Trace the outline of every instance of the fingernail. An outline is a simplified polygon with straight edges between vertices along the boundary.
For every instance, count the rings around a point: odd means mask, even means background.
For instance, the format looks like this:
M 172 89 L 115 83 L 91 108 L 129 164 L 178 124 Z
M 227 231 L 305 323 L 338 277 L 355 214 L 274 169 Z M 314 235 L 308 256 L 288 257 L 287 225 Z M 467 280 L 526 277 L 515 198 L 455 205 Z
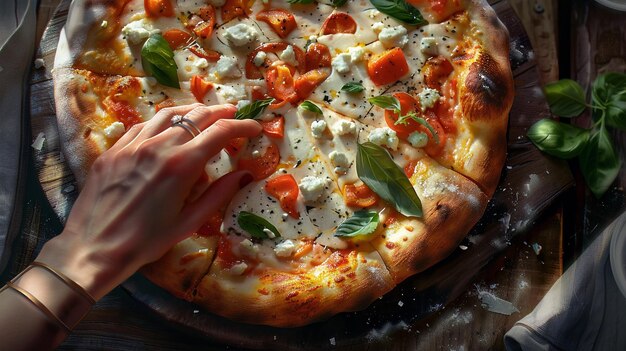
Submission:
M 246 186 L 251 183 L 254 179 L 251 173 L 245 173 L 240 179 L 239 183 L 240 189 L 244 188 Z

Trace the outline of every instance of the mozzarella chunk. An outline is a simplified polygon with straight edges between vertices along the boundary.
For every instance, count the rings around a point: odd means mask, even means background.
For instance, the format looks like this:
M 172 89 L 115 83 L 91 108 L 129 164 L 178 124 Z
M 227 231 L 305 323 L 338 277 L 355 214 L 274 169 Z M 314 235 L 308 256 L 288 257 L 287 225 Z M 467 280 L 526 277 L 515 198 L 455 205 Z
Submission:
M 355 134 L 356 132 L 356 123 L 352 121 L 342 119 L 333 125 L 333 126 L 332 130 L 334 134 L 340 135 Z
M 207 68 L 209 65 L 208 61 L 204 58 L 199 58 L 194 61 L 194 65 L 198 68 Z
M 349 168 L 351 164 L 346 154 L 342 152 L 334 151 L 329 152 L 329 159 L 334 167 L 335 165 L 334 172 L 338 174 L 345 174 Z
M 267 57 L 267 53 L 263 51 L 259 51 L 255 56 L 253 59 L 253 62 L 256 67 L 259 67 L 263 65 L 264 64 Z
M 249 44 L 253 42 L 257 39 L 259 33 L 254 26 L 249 24 L 244 23 L 240 23 L 233 26 L 227 28 L 224 32 L 224 38 L 233 46 L 237 47 L 241 47 Z
M 351 55 L 346 53 L 341 53 L 336 56 L 336 57 L 332 59 L 331 65 L 338 73 L 342 74 L 350 72 L 352 62 Z
M 122 33 L 125 37 L 128 42 L 134 45 L 139 44 L 146 40 L 151 34 L 156 33 L 160 33 L 160 29 L 155 29 L 151 23 L 145 18 L 140 20 L 130 22 L 122 28 Z
M 325 120 L 316 120 L 311 123 L 311 131 L 314 137 L 317 138 L 322 138 L 324 133 L 327 128 L 327 124 Z
M 434 56 L 438 55 L 439 54 L 438 49 L 437 42 L 436 38 L 432 37 L 425 37 L 421 39 L 420 44 L 420 48 L 421 52 L 427 55 Z
M 400 25 L 400 26 L 383 28 L 379 33 L 378 38 L 385 48 L 389 48 L 398 47 L 402 48 L 409 42 L 408 33 L 406 28 Z
M 324 192 L 326 188 L 327 184 L 327 180 L 323 178 L 319 177 L 311 176 L 306 176 L 301 179 L 299 184 L 299 188 L 304 199 L 306 203 L 314 202 L 319 199 Z
M 215 65 L 215 70 L 214 74 L 218 79 L 225 78 L 237 78 L 241 77 L 241 72 L 237 64 L 237 58 L 224 55 L 222 55 Z
M 398 148 L 399 140 L 395 131 L 388 127 L 381 128 L 377 128 L 371 131 L 368 137 L 369 141 L 380 146 L 385 146 L 395 151 Z
M 247 264 L 243 262 L 238 262 L 240 263 L 235 264 L 231 267 L 228 270 L 229 273 L 233 275 L 242 275 L 248 267 L 248 265 Z
M 385 27 L 384 23 L 382 22 L 376 22 L 372 24 L 372 30 L 377 33 L 381 32 Z
M 417 95 L 419 99 L 422 112 L 426 111 L 425 110 L 434 106 L 441 96 L 437 90 L 429 88 L 425 88 L 425 89 Z
M 126 130 L 124 124 L 120 122 L 117 121 L 112 123 L 103 130 L 104 133 L 106 137 L 112 139 L 116 139 L 120 137 L 124 134 Z
M 412 146 L 417 148 L 421 148 L 427 145 L 428 140 L 428 136 L 424 133 L 416 131 L 412 133 L 408 136 L 407 140 Z
M 275 246 L 274 251 L 277 257 L 289 257 L 295 252 L 296 248 L 296 247 L 295 243 L 291 240 L 287 239 L 280 243 Z
M 280 53 L 279 58 L 286 63 L 296 66 L 298 65 L 298 62 L 296 58 L 295 52 L 292 45 L 288 45 L 285 50 L 284 50 Z

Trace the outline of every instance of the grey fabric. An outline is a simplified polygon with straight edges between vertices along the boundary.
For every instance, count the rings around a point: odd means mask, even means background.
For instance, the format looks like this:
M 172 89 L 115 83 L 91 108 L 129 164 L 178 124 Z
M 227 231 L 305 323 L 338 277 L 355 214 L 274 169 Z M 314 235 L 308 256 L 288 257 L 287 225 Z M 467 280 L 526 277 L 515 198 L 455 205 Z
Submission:
M 613 236 L 626 235 L 626 213 L 624 213 L 600 234 L 581 256 L 557 281 L 533 311 L 522 319 L 505 335 L 504 342 L 508 350 L 626 350 L 626 298 L 619 289 L 611 268 L 610 255 L 611 240 Z
M 24 138 L 25 131 L 27 79 L 33 57 L 35 44 L 36 10 L 36 0 L 0 0 L 0 41 L 2 45 L 0 49 L 0 272 L 5 268 L 12 239 L 15 235 L 20 225 L 20 212 L 23 204 L 21 203 L 25 178 L 24 171 L 27 160 L 25 153 L 25 145 L 30 144 Z

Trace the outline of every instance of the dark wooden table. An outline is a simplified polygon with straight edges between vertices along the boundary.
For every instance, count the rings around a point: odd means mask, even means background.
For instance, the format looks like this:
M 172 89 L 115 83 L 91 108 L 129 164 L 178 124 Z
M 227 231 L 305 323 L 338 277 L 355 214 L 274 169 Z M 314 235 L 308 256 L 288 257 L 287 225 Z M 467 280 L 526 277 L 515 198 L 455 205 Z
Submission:
M 626 172 L 622 169 L 619 182 L 602 201 L 596 201 L 585 194 L 584 186 L 578 186 L 576 191 L 570 191 L 553 203 L 529 233 L 512 239 L 509 247 L 496 256 L 490 264 L 472 279 L 473 283 L 453 302 L 441 308 L 429 317 L 381 339 L 345 349 L 354 350 L 367 350 L 466 349 L 503 349 L 502 335 L 519 319 L 532 310 L 545 293 L 580 250 L 585 240 L 592 237 L 597 228 L 621 211 L 624 205 L 623 187 Z M 210 350 L 223 350 L 225 346 L 173 326 L 133 299 L 120 287 L 98 302 L 60 349 L 170 349 L 174 350 L 200 348 Z M 62 227 L 56 213 L 66 213 L 70 208 L 53 208 L 45 194 L 55 188 L 59 196 L 73 196 L 76 190 L 71 183 L 71 176 L 63 166 L 61 156 L 34 153 L 28 174 L 28 184 L 20 239 L 15 242 L 11 264 L 3 274 L 1 282 L 18 272 L 30 262 L 43 243 L 60 232 Z M 559 70 L 557 58 L 558 33 L 568 38 L 570 34 L 557 32 L 556 15 L 564 9 L 557 9 L 556 1 L 537 1 L 509 0 L 521 19 L 535 48 L 539 81 L 543 83 L 557 79 Z M 482 309 L 477 296 L 479 290 L 487 290 L 511 302 L 521 311 L 510 316 L 496 314 Z M 43 33 L 59 0 L 40 0 L 38 32 Z M 586 31 L 596 36 L 602 36 L 598 20 L 590 19 L 577 24 L 577 31 Z M 45 71 L 34 71 L 33 89 L 50 89 Z M 49 131 L 49 119 L 31 119 L 35 131 Z M 596 48 L 580 44 L 572 46 L 572 52 L 593 52 Z M 626 41 L 622 38 L 618 51 L 611 49 L 612 54 L 624 56 Z M 580 17 L 581 8 L 568 8 L 566 14 Z M 540 243 L 543 249 L 537 256 L 531 247 L 532 243 Z M 45 174 L 38 173 L 35 163 L 47 165 Z M 603 60 L 585 61 L 591 67 Z M 56 134 L 51 130 L 45 137 L 54 138 Z M 621 27 L 616 43 L 625 31 Z M 585 210 L 594 212 L 581 217 Z M 586 15 L 601 16 L 589 11 Z M 53 202 L 53 206 L 59 206 L 59 202 Z M 592 6 L 593 11 L 601 11 Z

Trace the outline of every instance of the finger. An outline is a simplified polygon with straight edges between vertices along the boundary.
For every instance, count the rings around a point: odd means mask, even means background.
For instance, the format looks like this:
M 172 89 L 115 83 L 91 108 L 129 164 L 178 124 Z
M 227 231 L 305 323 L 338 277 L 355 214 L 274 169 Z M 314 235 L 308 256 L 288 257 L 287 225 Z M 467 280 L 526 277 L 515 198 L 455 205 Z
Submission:
M 148 121 L 142 133 L 140 133 L 139 137 L 144 140 L 154 136 L 162 132 L 171 126 L 171 119 L 176 115 L 181 115 L 183 116 L 191 111 L 196 108 L 204 105 L 199 103 L 195 103 L 195 104 L 171 107 L 165 108 L 160 110 L 153 118 Z
M 170 145 L 180 145 L 192 139 L 194 134 L 182 127 L 182 126 L 190 127 L 192 132 L 197 128 L 201 131 L 207 128 L 218 120 L 221 119 L 233 119 L 236 112 L 236 107 L 232 105 L 220 105 L 208 106 L 202 105 L 192 110 L 183 116 L 190 122 L 185 122 L 175 128 L 169 128 L 159 135 L 159 137 L 166 138 Z
M 109 150 L 109 152 L 114 152 L 126 146 L 132 142 L 143 129 L 147 122 L 143 122 L 134 125 L 126 131 L 120 139 L 116 142 L 114 144 Z
M 253 180 L 253 176 L 247 171 L 237 171 L 225 175 L 219 178 L 195 201 L 186 205 L 180 213 L 181 223 L 182 223 L 179 240 L 188 235 L 205 223 L 209 216 L 226 207 L 231 201 L 235 194 Z
M 261 125 L 257 122 L 250 119 L 246 120 L 224 119 L 220 119 L 203 131 L 200 135 L 188 142 L 180 146 L 182 152 L 187 154 L 193 158 L 192 162 L 198 162 L 205 163 L 227 145 L 231 139 L 242 137 L 253 137 L 261 133 L 262 129 Z

